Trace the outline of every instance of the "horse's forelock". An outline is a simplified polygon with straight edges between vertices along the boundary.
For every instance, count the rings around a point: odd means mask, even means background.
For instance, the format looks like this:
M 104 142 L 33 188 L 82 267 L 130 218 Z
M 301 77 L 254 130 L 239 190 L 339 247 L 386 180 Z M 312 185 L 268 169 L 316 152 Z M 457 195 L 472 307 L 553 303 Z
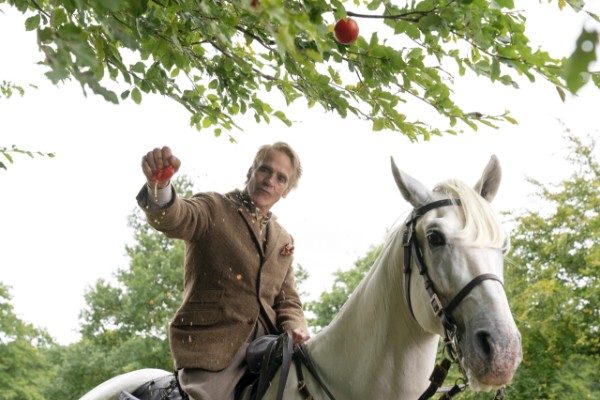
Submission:
M 506 243 L 506 234 L 497 215 L 493 210 L 489 202 L 482 197 L 470 186 L 459 180 L 453 179 L 442 182 L 435 187 L 434 191 L 446 194 L 451 197 L 460 199 L 465 217 L 465 226 L 459 234 L 462 237 L 467 237 L 473 234 L 474 240 L 472 246 L 479 247 L 502 248 Z

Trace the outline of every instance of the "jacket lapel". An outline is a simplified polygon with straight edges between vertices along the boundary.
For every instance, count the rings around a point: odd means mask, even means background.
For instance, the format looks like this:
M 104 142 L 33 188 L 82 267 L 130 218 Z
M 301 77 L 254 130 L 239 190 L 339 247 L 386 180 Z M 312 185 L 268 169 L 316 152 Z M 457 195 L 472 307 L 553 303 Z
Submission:
M 258 230 L 257 217 L 254 206 L 245 197 L 244 193 L 240 191 L 234 191 L 229 194 L 231 199 L 233 199 L 238 206 L 238 212 L 245 222 L 253 238 L 258 251 L 263 260 L 271 256 L 276 249 L 278 243 L 281 235 L 281 229 L 278 228 L 278 224 L 273 223 L 276 219 L 276 215 L 271 215 L 271 217 L 266 228 L 267 229 L 265 246 L 263 246 L 263 241 Z
M 266 245 L 265 250 L 265 258 L 268 258 L 274 253 L 272 252 L 276 250 L 277 244 L 281 235 L 281 230 L 277 228 L 278 226 L 277 224 L 273 223 L 276 218 L 273 214 L 268 223 L 268 228 Z M 281 249 L 277 250 L 280 251 Z
M 244 221 L 254 241 L 256 247 L 261 257 L 264 260 L 265 254 L 260 233 L 258 230 L 257 217 L 254 206 L 246 199 L 244 193 L 240 191 L 234 191 L 229 194 L 231 199 L 234 200 L 238 207 L 238 213 Z

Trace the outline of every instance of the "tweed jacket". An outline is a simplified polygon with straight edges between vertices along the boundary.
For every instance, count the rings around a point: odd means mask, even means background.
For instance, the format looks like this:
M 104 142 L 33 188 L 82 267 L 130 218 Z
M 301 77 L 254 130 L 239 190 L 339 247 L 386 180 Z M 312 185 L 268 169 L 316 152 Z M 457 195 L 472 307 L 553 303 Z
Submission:
M 282 332 L 289 329 L 302 328 L 308 331 L 299 296 L 295 289 L 292 265 L 293 256 L 282 249 L 293 244 L 293 237 L 271 216 L 269 221 L 264 246 L 260 237 L 254 206 L 247 200 L 246 194 L 238 190 L 226 194 L 212 193 L 199 193 L 188 199 L 179 198 L 174 190 L 171 203 L 160 209 L 151 207 L 148 201 L 149 194 L 146 185 L 137 196 L 138 203 L 145 212 L 149 224 L 169 237 L 184 240 L 186 245 L 183 300 L 170 325 L 169 334 L 170 346 L 176 370 L 183 368 L 200 368 L 216 372 L 227 367 L 236 353 L 252 334 L 260 314 L 270 333 Z

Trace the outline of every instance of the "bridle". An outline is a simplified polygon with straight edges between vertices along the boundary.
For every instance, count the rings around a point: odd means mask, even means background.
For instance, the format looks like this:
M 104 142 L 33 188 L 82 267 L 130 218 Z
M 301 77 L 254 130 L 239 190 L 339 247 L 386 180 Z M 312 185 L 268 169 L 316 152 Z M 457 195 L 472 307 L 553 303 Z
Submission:
M 452 363 L 456 363 L 462 376 L 441 398 L 449 399 L 464 390 L 468 384 L 468 378 L 460 360 L 461 356 L 460 349 L 457 345 L 457 327 L 452 316 L 452 312 L 472 290 L 485 280 L 494 280 L 503 284 L 501 278 L 494 274 L 488 273 L 479 275 L 474 278 L 458 292 L 445 307 L 436 292 L 435 286 L 428 273 L 416 233 L 416 226 L 418 219 L 430 211 L 439 208 L 449 206 L 462 206 L 460 199 L 444 199 L 429 203 L 413 210 L 405 225 L 402 244 L 404 248 L 404 267 L 405 297 L 412 316 L 416 320 L 412 305 L 410 291 L 412 267 L 412 254 L 414 253 L 415 263 L 430 299 L 430 305 L 435 315 L 439 318 L 444 330 L 444 351 L 446 355 L 441 363 L 436 366 L 430 378 L 431 385 L 421 396 L 418 400 L 425 400 L 430 398 L 440 389 Z M 496 393 L 495 400 L 503 398 L 503 387 Z

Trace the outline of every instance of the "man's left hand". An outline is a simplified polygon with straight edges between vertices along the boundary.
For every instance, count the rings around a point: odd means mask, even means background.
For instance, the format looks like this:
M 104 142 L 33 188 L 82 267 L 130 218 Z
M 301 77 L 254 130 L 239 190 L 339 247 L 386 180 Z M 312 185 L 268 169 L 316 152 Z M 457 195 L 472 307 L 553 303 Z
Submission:
M 300 328 L 296 328 L 292 330 L 292 334 L 295 346 L 299 345 L 307 341 L 310 337 L 310 335 L 304 329 Z

